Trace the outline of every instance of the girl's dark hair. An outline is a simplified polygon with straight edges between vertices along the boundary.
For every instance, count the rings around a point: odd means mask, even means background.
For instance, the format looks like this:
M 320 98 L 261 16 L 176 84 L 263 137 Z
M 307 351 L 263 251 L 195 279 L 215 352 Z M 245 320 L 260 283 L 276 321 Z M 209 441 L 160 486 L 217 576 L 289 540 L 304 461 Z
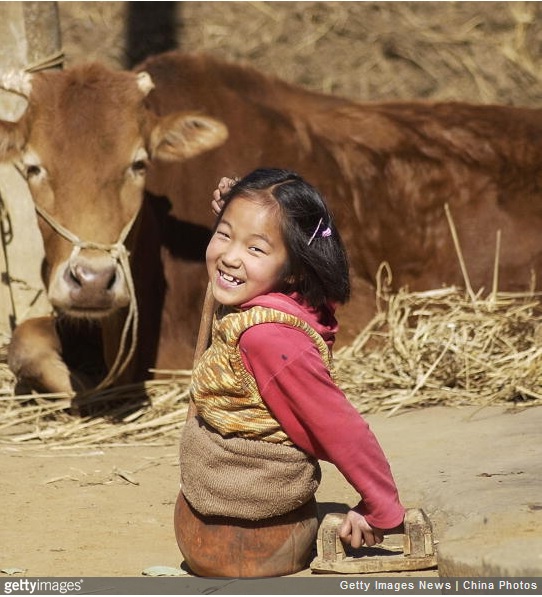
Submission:
M 295 172 L 281 169 L 257 169 L 238 181 L 225 196 L 221 216 L 233 198 L 240 197 L 266 202 L 266 193 L 270 203 L 276 203 L 281 213 L 281 229 L 288 256 L 288 265 L 285 275 L 284 287 L 279 290 L 286 293 L 299 292 L 313 307 L 319 307 L 330 301 L 345 303 L 350 295 L 349 267 L 347 254 L 344 245 L 323 197 L 316 189 Z

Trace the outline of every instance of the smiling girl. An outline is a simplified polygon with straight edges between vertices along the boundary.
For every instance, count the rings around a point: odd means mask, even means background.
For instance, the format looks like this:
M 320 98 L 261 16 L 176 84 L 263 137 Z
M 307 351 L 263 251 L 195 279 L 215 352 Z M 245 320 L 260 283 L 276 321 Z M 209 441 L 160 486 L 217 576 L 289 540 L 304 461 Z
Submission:
M 181 496 L 199 515 L 224 517 L 239 525 L 276 521 L 312 503 L 320 480 L 319 459 L 332 462 L 360 494 L 360 502 L 349 511 L 340 532 L 341 539 L 355 547 L 380 543 L 386 530 L 401 528 L 405 514 L 388 463 L 372 431 L 334 381 L 331 351 L 337 330 L 335 306 L 348 300 L 350 289 L 346 251 L 329 210 L 319 192 L 293 171 L 261 168 L 236 183 L 221 198 L 221 211 L 205 257 L 214 299 L 220 304 L 213 323 L 212 342 L 193 371 L 191 397 L 198 414 L 186 423 L 181 440 Z

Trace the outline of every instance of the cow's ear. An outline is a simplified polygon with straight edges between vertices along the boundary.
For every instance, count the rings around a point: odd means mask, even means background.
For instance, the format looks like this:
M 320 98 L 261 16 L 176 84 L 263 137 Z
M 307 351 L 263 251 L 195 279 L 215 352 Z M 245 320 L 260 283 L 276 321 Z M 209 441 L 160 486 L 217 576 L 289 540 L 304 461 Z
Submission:
M 153 130 L 151 136 L 151 158 L 168 161 L 178 161 L 190 158 L 222 145 L 226 140 L 228 136 L 227 128 L 222 122 L 206 116 L 182 113 L 177 113 L 162 117 Z
M 26 126 L 22 118 L 28 107 L 28 99 L 22 95 L 21 81 L 13 76 L 9 76 L 5 74 L 0 74 L 0 161 L 5 161 L 11 159 L 13 155 L 20 151 L 24 144 L 24 130 L 26 130 Z M 25 79 L 27 86 L 26 90 L 29 91 L 29 80 Z M 18 88 L 14 82 L 20 83 Z M 9 89 L 7 86 L 8 82 L 10 85 Z

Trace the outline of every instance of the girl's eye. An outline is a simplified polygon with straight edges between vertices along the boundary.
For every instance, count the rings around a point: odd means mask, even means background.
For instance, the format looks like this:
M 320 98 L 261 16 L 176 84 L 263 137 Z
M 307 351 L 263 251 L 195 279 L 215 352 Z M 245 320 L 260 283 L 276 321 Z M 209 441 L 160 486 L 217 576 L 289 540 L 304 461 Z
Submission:
M 253 246 L 249 248 L 251 251 L 260 254 L 265 254 L 265 251 L 259 247 Z

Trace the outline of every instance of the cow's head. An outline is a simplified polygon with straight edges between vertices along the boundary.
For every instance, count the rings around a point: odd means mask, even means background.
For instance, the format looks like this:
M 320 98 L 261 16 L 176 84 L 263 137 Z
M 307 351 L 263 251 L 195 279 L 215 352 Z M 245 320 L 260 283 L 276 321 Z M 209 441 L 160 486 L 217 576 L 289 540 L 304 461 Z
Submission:
M 106 315 L 127 304 L 130 298 L 126 278 L 118 258 L 118 245 L 129 231 L 141 207 L 147 167 L 151 160 L 184 160 L 222 144 L 228 135 L 225 126 L 216 120 L 196 114 L 176 113 L 161 117 L 146 109 L 145 98 L 153 86 L 148 74 L 116 71 L 94 64 L 31 75 L 11 75 L 0 78 L 0 86 L 25 96 L 28 102 L 25 112 L 16 122 L 0 120 L 0 161 L 12 160 L 27 181 L 38 212 L 45 250 L 44 278 L 52 306 L 71 316 L 98 317 Z

